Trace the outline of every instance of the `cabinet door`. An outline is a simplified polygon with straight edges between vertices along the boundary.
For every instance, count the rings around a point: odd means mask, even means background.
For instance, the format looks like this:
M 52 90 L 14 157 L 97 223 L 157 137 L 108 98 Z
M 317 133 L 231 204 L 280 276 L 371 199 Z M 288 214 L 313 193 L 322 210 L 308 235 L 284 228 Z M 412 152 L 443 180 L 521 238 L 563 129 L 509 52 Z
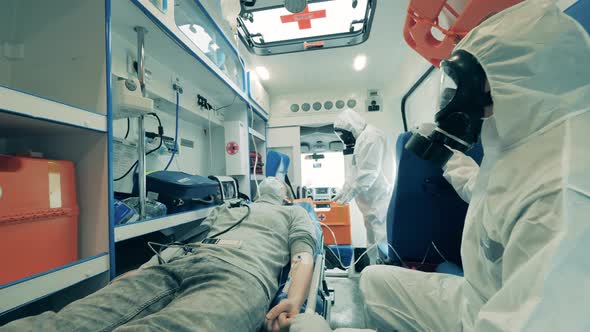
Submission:
M 225 129 L 226 169 L 227 175 L 249 175 L 249 146 L 247 128 L 243 121 L 226 121 L 224 125 Z

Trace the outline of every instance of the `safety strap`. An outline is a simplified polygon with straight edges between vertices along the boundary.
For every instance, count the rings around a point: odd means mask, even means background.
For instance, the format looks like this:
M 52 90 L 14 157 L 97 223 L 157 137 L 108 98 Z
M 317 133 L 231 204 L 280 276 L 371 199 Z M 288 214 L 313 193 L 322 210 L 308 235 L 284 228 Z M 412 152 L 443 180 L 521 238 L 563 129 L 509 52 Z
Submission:
M 285 182 L 289 187 L 293 195 L 293 198 L 297 198 L 297 196 L 295 192 L 291 183 L 287 174 L 285 174 Z

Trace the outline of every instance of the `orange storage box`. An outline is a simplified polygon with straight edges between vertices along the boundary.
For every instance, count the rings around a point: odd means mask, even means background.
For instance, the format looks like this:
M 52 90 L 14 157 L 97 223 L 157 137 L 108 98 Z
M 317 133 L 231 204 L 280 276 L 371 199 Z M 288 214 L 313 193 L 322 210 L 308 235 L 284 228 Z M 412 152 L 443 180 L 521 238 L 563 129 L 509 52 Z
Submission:
M 0 284 L 11 282 L 70 263 L 78 259 L 78 206 L 76 194 L 74 163 L 67 161 L 56 161 L 37 158 L 19 157 L 0 155 L 0 260 L 4 267 L 0 273 Z
M 315 211 L 320 221 L 324 224 L 328 225 L 334 234 L 338 245 L 349 245 L 352 243 L 351 238 L 351 233 L 350 210 L 349 205 L 343 205 L 330 201 L 315 201 L 313 203 Z M 324 237 L 324 245 L 331 245 L 336 244 L 334 237 L 328 228 L 322 225 L 322 229 Z

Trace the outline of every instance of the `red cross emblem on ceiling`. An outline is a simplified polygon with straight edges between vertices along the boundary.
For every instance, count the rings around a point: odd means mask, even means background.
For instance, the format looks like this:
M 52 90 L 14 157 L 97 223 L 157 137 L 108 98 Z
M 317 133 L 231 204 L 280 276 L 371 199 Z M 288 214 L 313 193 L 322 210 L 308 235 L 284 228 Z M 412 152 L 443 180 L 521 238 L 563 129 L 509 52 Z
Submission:
M 319 220 L 322 222 L 325 222 L 323 221 L 327 218 L 325 214 L 321 213 L 318 215 Z
M 281 16 L 281 21 L 283 24 L 297 22 L 300 30 L 307 29 L 311 29 L 311 20 L 315 19 L 326 18 L 326 10 L 321 10 L 310 12 L 307 6 L 304 11 L 295 14 L 289 15 L 285 15 Z

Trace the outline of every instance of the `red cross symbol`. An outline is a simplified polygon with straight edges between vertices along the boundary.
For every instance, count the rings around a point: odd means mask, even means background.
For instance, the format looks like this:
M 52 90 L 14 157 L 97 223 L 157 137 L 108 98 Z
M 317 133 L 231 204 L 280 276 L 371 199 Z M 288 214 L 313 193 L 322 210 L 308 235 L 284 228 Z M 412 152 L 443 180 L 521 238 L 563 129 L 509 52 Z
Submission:
M 297 22 L 300 30 L 307 29 L 311 29 L 311 20 L 315 19 L 326 18 L 326 10 L 321 10 L 310 12 L 307 6 L 304 11 L 291 15 L 287 15 L 281 16 L 281 21 L 283 24 L 288 23 Z
M 325 214 L 321 213 L 318 215 L 318 219 L 319 218 L 321 222 L 325 222 L 323 221 L 327 218 Z
M 226 146 L 226 150 L 229 155 L 235 155 L 239 150 L 239 146 L 236 142 L 232 141 L 229 141 Z

